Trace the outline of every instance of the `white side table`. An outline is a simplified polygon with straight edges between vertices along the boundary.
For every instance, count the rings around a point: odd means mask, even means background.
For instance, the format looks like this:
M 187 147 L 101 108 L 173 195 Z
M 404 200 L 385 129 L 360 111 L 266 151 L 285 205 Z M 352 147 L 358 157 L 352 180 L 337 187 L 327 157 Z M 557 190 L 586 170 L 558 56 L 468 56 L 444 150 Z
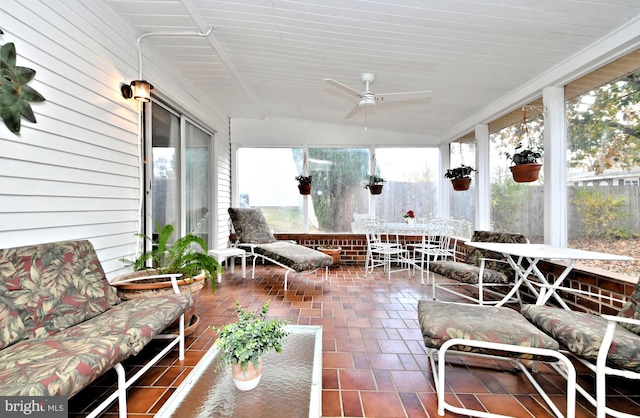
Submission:
M 238 248 L 231 248 L 217 249 L 209 250 L 209 254 L 219 263 L 221 264 L 226 262 L 228 258 L 231 258 L 230 270 L 233 274 L 234 271 L 235 261 L 235 257 L 241 257 L 242 274 L 242 278 L 246 278 L 246 258 L 248 255 L 245 250 Z M 217 275 L 217 282 L 221 284 L 222 276 L 219 272 Z

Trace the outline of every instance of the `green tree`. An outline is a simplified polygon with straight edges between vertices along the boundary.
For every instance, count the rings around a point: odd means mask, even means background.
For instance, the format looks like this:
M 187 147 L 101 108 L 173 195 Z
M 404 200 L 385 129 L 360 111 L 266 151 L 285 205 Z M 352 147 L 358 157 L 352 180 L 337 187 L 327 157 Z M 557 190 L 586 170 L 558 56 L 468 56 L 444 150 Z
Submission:
M 568 148 L 572 153 L 570 164 L 575 167 L 584 167 L 598 175 L 611 168 L 619 168 L 629 170 L 640 163 L 640 99 L 640 70 L 593 90 L 569 102 L 567 107 L 568 113 L 569 140 Z
M 367 194 L 363 193 L 363 181 L 368 177 L 369 161 L 369 153 L 366 149 L 322 148 L 309 148 L 309 159 L 325 162 L 319 170 L 317 164 L 310 164 L 310 173 L 313 177 L 313 181 L 311 198 L 320 229 L 324 231 L 345 231 L 350 230 L 351 213 L 366 204 Z M 302 173 L 303 157 L 302 149 L 293 149 L 294 160 Z

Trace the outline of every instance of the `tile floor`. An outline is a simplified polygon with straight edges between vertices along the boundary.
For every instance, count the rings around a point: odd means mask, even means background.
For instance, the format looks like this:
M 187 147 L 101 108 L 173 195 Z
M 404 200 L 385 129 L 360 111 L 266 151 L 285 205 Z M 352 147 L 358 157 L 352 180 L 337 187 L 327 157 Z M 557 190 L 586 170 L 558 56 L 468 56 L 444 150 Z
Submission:
M 234 300 L 238 300 L 246 307 L 257 309 L 267 300 L 271 300 L 270 316 L 292 319 L 294 324 L 323 326 L 323 417 L 437 417 L 436 398 L 429 364 L 418 326 L 416 308 L 418 300 L 431 297 L 431 287 L 421 285 L 419 278 L 408 277 L 407 272 L 393 273 L 391 285 L 382 270 L 366 276 L 362 267 L 338 267 L 330 270 L 330 282 L 323 281 L 321 272 L 309 275 L 289 274 L 290 289 L 283 291 L 283 268 L 259 265 L 255 280 L 241 278 L 239 267 L 234 274 L 225 273 L 215 293 L 203 292 L 197 311 L 201 321 L 194 334 L 187 339 L 187 353 L 184 361 L 178 361 L 174 351 L 142 377 L 128 392 L 129 418 L 153 416 L 214 342 L 214 333 L 208 329 L 208 325 L 221 325 L 235 320 Z M 447 381 L 448 402 L 517 417 L 552 417 L 528 381 L 507 364 L 468 358 L 451 358 Z M 113 386 L 115 373 L 110 372 L 70 400 L 71 417 L 85 417 L 84 410 L 104 397 Z M 640 393 L 637 382 L 619 380 L 613 387 L 609 401 L 635 415 L 640 415 Z M 542 366 L 538 378 L 560 409 L 564 411 L 564 380 Z M 576 417 L 594 417 L 594 411 L 580 396 Z M 129 370 L 154 353 L 153 343 L 136 358 L 127 362 Z M 117 409 L 115 405 L 101 417 L 117 417 Z M 585 371 L 578 369 L 582 379 L 589 379 Z M 450 417 L 459 415 L 447 413 Z

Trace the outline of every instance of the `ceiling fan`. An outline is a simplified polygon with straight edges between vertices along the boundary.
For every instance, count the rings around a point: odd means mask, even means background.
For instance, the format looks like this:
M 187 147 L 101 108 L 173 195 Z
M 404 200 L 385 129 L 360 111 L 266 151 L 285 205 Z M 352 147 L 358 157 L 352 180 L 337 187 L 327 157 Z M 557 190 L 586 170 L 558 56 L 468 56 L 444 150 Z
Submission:
M 360 92 L 332 79 L 326 79 L 322 80 L 340 89 L 359 99 L 358 102 L 354 108 L 346 115 L 345 119 L 348 119 L 355 115 L 361 108 L 366 108 L 374 106 L 378 103 L 386 103 L 427 98 L 431 96 L 431 90 L 421 91 L 400 92 L 381 94 L 375 94 L 370 91 L 370 85 L 375 81 L 376 77 L 373 73 L 363 73 L 360 78 L 365 85 L 365 92 Z

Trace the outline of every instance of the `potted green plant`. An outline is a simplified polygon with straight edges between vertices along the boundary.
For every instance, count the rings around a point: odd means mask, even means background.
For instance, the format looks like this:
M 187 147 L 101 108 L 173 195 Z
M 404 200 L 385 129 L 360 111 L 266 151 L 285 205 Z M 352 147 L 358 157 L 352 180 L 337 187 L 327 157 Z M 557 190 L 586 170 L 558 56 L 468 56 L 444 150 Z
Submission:
M 185 334 L 191 333 L 197 325 L 198 317 L 194 313 L 205 278 L 212 278 L 217 272 L 222 272 L 222 268 L 216 260 L 208 254 L 208 246 L 203 239 L 190 233 L 177 239 L 174 244 L 169 245 L 169 241 L 174 232 L 174 227 L 169 224 L 161 226 L 156 222 L 157 238 L 154 242 L 151 237 L 144 234 L 136 234 L 153 243 L 152 249 L 139 255 L 135 260 L 121 259 L 122 262 L 133 267 L 133 272 L 122 275 L 112 280 L 111 285 L 117 288 L 118 295 L 121 299 L 128 300 L 164 293 L 173 293 L 170 275 L 180 275 L 177 282 L 181 292 L 190 292 L 193 299 L 193 304 L 185 313 Z M 215 289 L 216 281 L 211 279 L 212 292 Z
M 454 190 L 459 191 L 468 190 L 470 186 L 471 180 L 470 176 L 472 172 L 477 171 L 473 168 L 464 164 L 460 166 L 452 169 L 448 169 L 443 177 L 451 179 Z
M 239 390 L 249 390 L 255 388 L 260 380 L 262 372 L 262 356 L 272 351 L 281 353 L 283 344 L 289 334 L 285 327 L 289 320 L 281 320 L 276 318 L 268 320 L 266 318 L 270 301 L 266 301 L 260 311 L 250 312 L 245 312 L 240 303 L 235 300 L 238 321 L 225 325 L 220 328 L 213 326 L 209 327 L 218 334 L 217 347 L 219 351 L 220 366 L 232 366 L 233 380 Z
M 312 176 L 309 176 L 299 175 L 295 178 L 298 182 L 298 188 L 301 195 L 309 195 L 311 191 L 312 183 Z
M 542 164 L 538 164 L 538 160 L 542 155 L 539 148 L 535 147 L 525 148 L 520 151 L 516 151 L 524 147 L 521 142 L 515 147 L 516 152 L 512 155 L 507 154 L 507 157 L 511 159 L 514 165 L 510 167 L 515 182 L 532 182 L 538 179 L 539 174 Z
M 376 195 L 381 194 L 381 193 L 385 179 L 376 174 L 372 175 L 369 175 L 368 178 L 367 183 L 365 183 L 365 188 L 369 189 L 370 193 L 374 195 Z

